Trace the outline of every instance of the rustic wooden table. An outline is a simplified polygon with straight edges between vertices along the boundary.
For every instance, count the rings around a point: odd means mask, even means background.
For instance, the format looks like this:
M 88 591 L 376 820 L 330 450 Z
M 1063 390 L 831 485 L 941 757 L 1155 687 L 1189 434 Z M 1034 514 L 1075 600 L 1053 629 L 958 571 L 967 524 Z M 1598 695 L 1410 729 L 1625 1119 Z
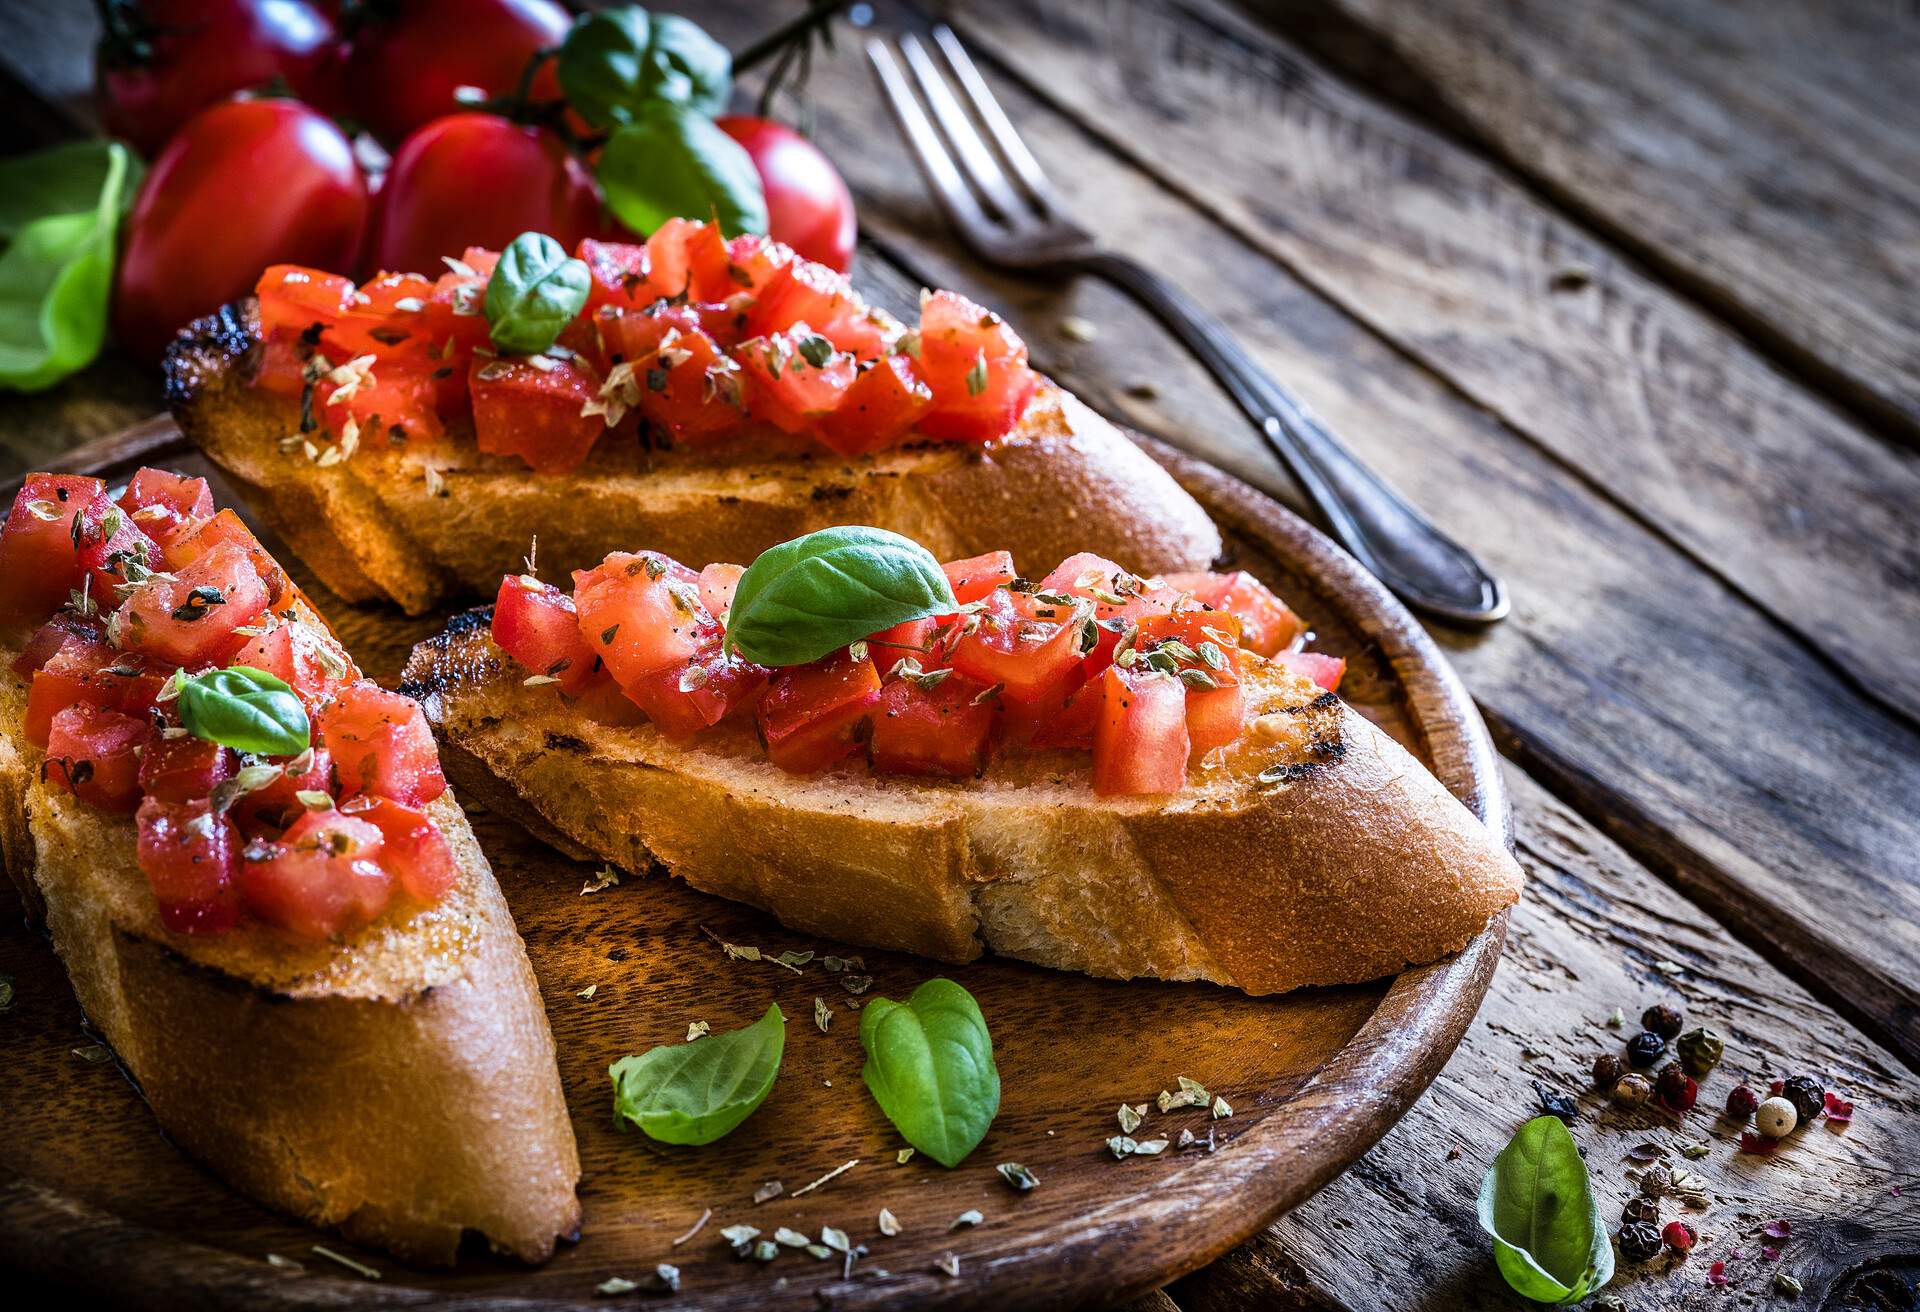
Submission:
M 1513 1307 L 1474 1219 L 1484 1166 L 1536 1104 L 1533 1082 L 1582 1095 L 1581 1139 L 1609 1214 L 1631 1191 L 1629 1149 L 1705 1141 L 1702 1243 L 1689 1261 L 1623 1267 L 1610 1291 L 1635 1309 L 1778 1301 L 1777 1274 L 1801 1280 L 1804 1304 L 1910 1308 L 1920 1260 L 1920 381 L 1920 61 L 1910 6 L 1680 0 L 1558 4 L 1545 0 L 1322 0 L 1239 9 L 1211 0 L 973 0 L 955 18 L 1008 108 L 1078 213 L 1214 308 L 1359 451 L 1508 578 L 1514 616 L 1482 636 L 1440 632 L 1504 751 L 1529 889 L 1481 1016 L 1427 1096 L 1346 1175 L 1242 1248 L 1146 1301 L 1157 1310 Z M 866 239 L 857 276 L 887 296 L 947 284 L 1009 312 L 1045 367 L 1095 406 L 1299 502 L 1234 408 L 1158 328 L 1100 284 L 1033 285 L 988 276 L 947 237 L 878 101 L 853 39 L 812 76 L 813 130 L 856 187 Z M 1623 1038 L 1605 1020 L 1666 999 L 1728 1035 L 1728 1060 L 1692 1116 L 1627 1115 L 1584 1091 L 1591 1059 Z M 11 147 L 83 123 L 91 9 L 59 0 L 26 0 L 1 57 Z M 110 358 L 42 397 L 0 399 L 0 472 L 58 463 L 60 451 L 157 409 L 155 375 Z M 1772 1159 L 1740 1155 L 1716 1108 L 1736 1076 L 1756 1083 L 1806 1070 L 1858 1104 L 1852 1125 L 1808 1129 Z M 737 47 L 771 21 L 764 5 L 728 0 L 698 6 L 701 22 Z M 1760 1230 L 1788 1219 L 1793 1237 L 1769 1257 Z M 1060 330 L 1070 316 L 1099 326 L 1094 341 Z

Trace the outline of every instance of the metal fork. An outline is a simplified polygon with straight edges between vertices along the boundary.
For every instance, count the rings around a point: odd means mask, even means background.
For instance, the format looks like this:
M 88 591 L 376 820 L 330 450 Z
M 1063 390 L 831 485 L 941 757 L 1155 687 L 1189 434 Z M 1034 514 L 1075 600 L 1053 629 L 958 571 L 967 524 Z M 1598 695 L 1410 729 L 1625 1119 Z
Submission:
M 939 62 L 912 33 L 896 37 L 895 47 L 876 37 L 865 46 L 889 106 L 942 210 L 968 246 L 987 263 L 1021 272 L 1090 273 L 1117 285 L 1167 326 L 1203 362 L 1241 407 L 1317 508 L 1333 535 L 1385 585 L 1418 611 L 1456 622 L 1485 625 L 1506 616 L 1510 605 L 1503 585 L 1469 551 L 1449 538 L 1334 437 L 1297 398 L 1256 364 L 1221 323 L 1178 289 L 1125 256 L 1102 249 L 1092 234 L 1072 218 L 952 31 L 940 24 L 929 34 Z

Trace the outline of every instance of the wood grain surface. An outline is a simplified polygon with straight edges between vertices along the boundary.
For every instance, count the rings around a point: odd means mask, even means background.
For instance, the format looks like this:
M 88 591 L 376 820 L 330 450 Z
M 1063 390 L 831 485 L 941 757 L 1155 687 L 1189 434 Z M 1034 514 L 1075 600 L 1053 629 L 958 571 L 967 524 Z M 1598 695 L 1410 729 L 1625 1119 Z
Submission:
M 1466 1027 L 1494 969 L 1505 917 L 1456 958 L 1379 984 L 1253 999 L 1217 987 L 1101 982 L 996 960 L 947 970 L 898 954 L 863 951 L 872 992 L 848 989 L 849 972 L 729 960 L 714 940 L 825 953 L 835 945 L 799 938 L 756 912 L 693 892 L 662 873 L 586 894 L 593 870 L 559 856 L 499 817 L 479 814 L 474 824 L 515 913 L 548 1006 L 583 1163 L 584 1238 L 535 1272 L 477 1258 L 448 1275 L 404 1272 L 365 1252 L 354 1256 L 389 1270 L 375 1291 L 348 1283 L 311 1257 L 316 1236 L 239 1200 L 166 1144 L 110 1061 L 85 1061 L 80 1019 L 48 947 L 21 929 L 0 938 L 0 970 L 15 977 L 15 1006 L 0 1037 L 22 1094 L 8 1108 L 17 1131 L 0 1149 L 15 1186 L 0 1192 L 0 1260 L 96 1295 L 123 1273 L 40 1240 L 51 1220 L 77 1206 L 178 1241 L 141 1248 L 183 1305 L 209 1298 L 300 1305 L 323 1295 L 341 1306 L 413 1301 L 422 1289 L 547 1306 L 585 1301 L 609 1277 L 649 1278 L 657 1262 L 678 1266 L 686 1307 L 920 1306 L 989 1307 L 1005 1300 L 1078 1307 L 1146 1291 L 1216 1256 L 1338 1173 L 1412 1104 Z M 1349 657 L 1348 699 L 1400 738 L 1503 833 L 1506 811 L 1490 741 L 1460 686 L 1425 633 L 1367 574 L 1279 505 L 1215 470 L 1155 448 L 1227 531 L 1235 562 L 1269 581 L 1316 625 L 1319 647 Z M 900 1143 L 861 1088 L 858 1007 L 875 996 L 902 996 L 934 973 L 950 974 L 975 993 L 995 1033 L 1004 1102 L 986 1142 L 956 1171 L 894 1158 Z M 626 1053 L 681 1040 L 694 1020 L 724 1031 L 752 1022 L 774 1001 L 789 1019 L 787 1051 L 773 1095 L 739 1131 L 700 1151 L 670 1149 L 620 1131 L 610 1115 L 606 1067 Z M 1116 1161 L 1106 1149 L 1121 1101 L 1150 1103 L 1187 1074 L 1225 1098 L 1233 1114 L 1152 1110 L 1137 1138 L 1192 1132 L 1197 1141 L 1159 1157 Z M 435 625 L 314 595 L 368 673 L 391 681 L 411 644 Z M 771 1267 L 734 1258 L 718 1231 L 737 1222 L 815 1235 L 834 1225 L 872 1250 L 859 1269 L 789 1251 Z M 290 1299 L 266 1253 L 304 1257 L 315 1278 Z M 1011 1190 L 994 1166 L 1018 1160 L 1043 1181 L 1029 1194 Z M 801 1203 L 804 1187 L 846 1161 L 858 1164 Z M 772 1179 L 789 1195 L 755 1205 L 755 1189 Z M 711 1208 L 708 1227 L 678 1247 L 671 1241 Z M 897 1238 L 876 1231 L 881 1206 L 902 1222 Z M 960 1257 L 959 1276 L 937 1269 L 946 1253 Z M 976 1227 L 955 1223 L 970 1208 L 985 1216 Z

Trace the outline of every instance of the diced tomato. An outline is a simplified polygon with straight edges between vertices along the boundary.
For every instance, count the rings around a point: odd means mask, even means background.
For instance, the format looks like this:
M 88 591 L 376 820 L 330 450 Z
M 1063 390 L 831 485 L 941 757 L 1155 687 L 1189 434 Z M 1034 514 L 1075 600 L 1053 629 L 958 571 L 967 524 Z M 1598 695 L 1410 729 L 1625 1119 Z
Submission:
M 237 842 L 234 827 L 227 817 L 213 814 L 206 798 L 174 803 L 150 796 L 140 804 L 137 819 L 137 861 L 156 899 L 163 927 L 177 933 L 217 933 L 232 928 L 237 922 L 241 904 L 236 880 Z
M 262 787 L 244 794 L 235 801 L 230 813 L 246 834 L 258 834 L 265 829 L 278 834 L 308 812 L 300 793 L 330 798 L 332 787 L 332 758 L 324 746 L 316 745 L 292 758 L 275 758 L 264 763 L 283 766 L 281 775 Z
M 870 750 L 873 767 L 885 773 L 970 778 L 983 773 L 991 751 L 997 706 L 980 685 L 950 675 L 928 689 L 922 679 L 900 678 L 885 686 L 873 714 Z
M 440 415 L 442 382 L 453 378 L 453 368 L 422 355 L 382 357 L 360 370 L 350 364 L 331 371 L 316 384 L 314 411 L 337 440 L 354 433 L 358 441 L 395 445 L 430 442 L 445 434 Z
M 1296 640 L 1305 630 L 1305 622 L 1259 580 L 1244 570 L 1228 573 L 1195 572 L 1167 575 L 1164 581 L 1169 586 L 1191 594 L 1199 601 L 1217 610 L 1229 612 L 1239 619 L 1242 629 L 1242 645 L 1264 656 L 1271 656 Z
M 766 686 L 769 671 L 739 658 L 722 656 L 718 634 L 715 630 L 711 644 L 687 664 L 671 666 L 640 679 L 625 690 L 627 695 L 667 737 L 682 742 L 726 717 L 736 709 L 753 701 Z
M 843 401 L 855 377 L 854 357 L 832 349 L 829 341 L 801 321 L 790 329 L 740 343 L 735 354 L 748 385 L 748 407 L 753 416 L 771 423 L 789 433 L 803 434 L 815 432 L 820 419 L 834 412 Z
M 233 544 L 244 551 L 256 574 L 267 586 L 271 605 L 278 607 L 293 590 L 285 572 L 233 510 L 222 509 L 208 519 L 182 533 L 168 545 L 166 556 L 170 567 L 177 572 L 223 543 Z
M 1310 651 L 1280 651 L 1268 658 L 1275 664 L 1297 672 L 1329 692 L 1337 691 L 1343 675 L 1346 662 L 1341 658 Z
M 1018 424 L 1039 382 L 1027 361 L 1027 349 L 1016 333 L 997 315 L 950 291 L 938 291 L 922 297 L 918 372 L 933 393 L 933 406 L 920 421 L 919 430 L 930 437 L 969 442 L 983 442 L 1004 436 Z
M 130 580 L 136 581 L 163 566 L 163 554 L 157 544 L 135 524 L 133 516 L 117 505 L 102 490 L 76 520 L 78 559 L 89 575 L 88 588 L 90 598 L 104 609 L 112 609 L 118 602 L 117 586 Z
M 1213 749 L 1235 741 L 1244 729 L 1247 718 L 1244 687 L 1236 682 L 1209 691 L 1190 687 L 1186 690 L 1187 725 L 1191 752 L 1195 759 Z
M 359 677 L 354 665 L 334 638 L 303 623 L 283 621 L 250 638 L 230 657 L 229 664 L 248 666 L 267 671 L 289 685 L 310 713 L 336 690 Z
M 289 399 L 298 399 L 302 397 L 308 384 L 307 369 L 310 360 L 318 359 L 320 373 L 332 368 L 332 362 L 316 349 L 283 331 L 266 336 L 262 344 L 256 361 L 253 382 L 256 387 L 271 394 Z
M 696 302 L 718 301 L 738 290 L 728 272 L 729 252 L 718 226 L 680 218 L 668 219 L 648 237 L 649 286 L 654 298 L 676 298 Z
M 73 704 L 84 703 L 121 712 L 136 717 L 144 715 L 164 685 L 172 669 L 162 669 L 137 654 L 120 652 L 89 634 L 68 638 L 33 676 L 23 729 L 28 740 L 37 746 L 46 747 L 55 714 Z
M 825 768 L 855 751 L 882 686 L 870 657 L 856 661 L 843 651 L 814 664 L 784 669 L 775 674 L 758 708 L 758 724 L 770 761 L 792 773 L 809 773 Z
M 601 672 L 594 652 L 583 637 L 573 600 L 559 589 L 526 575 L 505 576 L 496 597 L 490 635 L 498 646 L 531 673 L 555 678 L 562 693 L 578 694 Z
M 432 733 L 419 706 L 410 699 L 363 680 L 344 687 L 318 714 L 320 740 L 332 757 L 343 790 L 348 793 L 366 792 L 418 808 L 447 790 Z
M 934 402 L 930 389 L 915 375 L 907 356 L 889 355 L 876 360 L 853 380 L 840 404 L 818 423 L 817 435 L 821 442 L 837 453 L 852 458 L 892 446 L 907 438 Z
M 170 736 L 149 724 L 139 759 L 138 782 L 141 793 L 165 802 L 185 802 L 208 798 L 217 784 L 233 776 L 237 769 L 234 752 L 218 744 L 180 732 L 177 736 Z
M 341 813 L 376 826 L 383 836 L 379 861 L 409 897 L 424 903 L 436 903 L 455 883 L 457 876 L 455 861 L 444 836 L 426 813 L 384 798 L 359 797 L 341 803 Z
M 12 672 L 29 681 L 70 638 L 80 638 L 102 647 L 106 646 L 104 632 L 95 621 L 82 618 L 71 611 L 63 609 L 34 631 L 10 666 Z
M 957 601 L 962 604 L 982 600 L 998 588 L 1011 583 L 1016 576 L 1011 553 L 1003 550 L 944 564 L 943 568 Z
M 630 365 L 631 381 L 624 390 L 640 413 L 674 440 L 694 440 L 735 430 L 745 418 L 743 381 L 738 366 L 703 329 L 697 316 L 685 307 L 664 306 L 650 312 L 633 312 L 597 320 L 608 359 Z
M 597 399 L 601 382 L 578 362 L 541 357 L 545 368 L 521 359 L 474 359 L 469 378 L 476 438 L 480 451 L 517 456 L 538 472 L 566 472 L 581 465 L 605 426 L 599 414 L 582 414 L 583 407 Z
M 729 276 L 734 294 L 743 293 L 756 302 L 783 278 L 788 267 L 795 258 L 793 251 L 783 243 L 758 234 L 743 234 L 728 241 Z
M 945 625 L 947 617 L 926 617 L 919 619 L 906 621 L 871 635 L 867 640 L 870 655 L 883 679 L 891 677 L 896 666 L 906 660 L 913 660 L 924 671 L 939 667 L 945 659 L 944 639 L 954 631 Z
M 380 863 L 384 839 L 381 829 L 372 823 L 333 811 L 307 813 L 276 842 L 248 843 L 239 871 L 239 886 L 247 909 L 262 920 L 303 939 L 322 941 L 367 924 L 384 912 L 391 899 L 394 880 Z
M 1095 678 L 1077 688 L 1053 717 L 1037 727 L 1029 739 L 1030 745 L 1036 748 L 1062 748 L 1089 750 L 1093 749 L 1097 730 L 1104 708 L 1104 680 Z
M 39 622 L 68 601 L 69 593 L 80 587 L 85 571 L 77 556 L 73 531 L 73 518 L 103 491 L 103 484 L 95 478 L 37 473 L 28 476 L 17 494 L 0 535 L 0 623 Z
M 802 322 L 830 341 L 838 351 L 849 353 L 859 360 L 874 360 L 888 353 L 898 336 L 897 325 L 867 304 L 852 287 L 846 276 L 824 265 L 796 258 L 787 265 L 785 275 L 772 277 L 748 313 L 745 329 L 748 336 L 763 337 L 790 330 Z
M 725 563 L 715 563 L 705 566 L 699 573 L 699 584 L 701 599 L 709 613 L 717 620 L 723 620 L 730 609 L 740 579 L 746 570 L 743 566 Z
M 77 702 L 55 713 L 51 722 L 43 772 L 46 782 L 66 789 L 82 800 L 104 810 L 132 813 L 140 800 L 138 749 L 147 738 L 148 726 L 142 719 L 84 702 Z
M 592 282 L 586 308 L 590 314 L 603 306 L 611 306 L 621 310 L 641 310 L 654 299 L 649 280 L 650 267 L 646 245 L 596 241 L 588 237 L 580 242 L 575 254 L 587 266 Z
M 489 342 L 490 329 L 483 310 L 486 287 L 499 257 L 497 252 L 472 246 L 463 253 L 460 269 L 451 268 L 437 278 L 423 314 L 423 331 L 434 344 L 433 354 L 463 375 L 473 349 Z
M 306 267 L 282 264 L 269 266 L 262 274 L 255 287 L 263 335 L 273 335 L 277 330 L 296 335 L 316 324 L 331 325 L 345 313 L 353 285 L 347 278 Z
M 1190 609 L 1141 617 L 1137 622 L 1135 650 L 1147 653 L 1163 643 L 1178 643 L 1200 655 L 1207 646 L 1219 654 L 1220 662 L 1182 660 L 1184 665 L 1209 671 L 1213 677 L 1238 682 L 1240 621 L 1230 613 Z
M 213 515 L 216 509 L 211 489 L 206 479 L 150 467 L 143 467 L 135 473 L 117 503 L 125 510 L 134 513 L 146 508 L 163 507 L 183 520 L 201 520 Z
M 1130 573 L 1108 559 L 1089 552 L 1081 552 L 1069 557 L 1046 576 L 1039 586 L 1039 593 L 1086 598 L 1094 603 L 1093 616 L 1099 620 L 1116 619 L 1137 621 L 1147 616 L 1169 612 L 1182 596 L 1181 590 Z
M 1093 763 L 1095 793 L 1099 796 L 1175 793 L 1184 786 L 1190 750 L 1184 688 L 1180 680 L 1164 674 L 1131 672 L 1111 667 L 1103 674 L 1102 708 L 1095 735 Z
M 346 296 L 342 311 L 321 336 L 322 344 L 333 357 L 350 359 L 371 353 L 384 363 L 408 356 L 425 359 L 432 351 L 432 321 L 424 314 L 435 290 L 435 282 L 418 273 L 383 273 Z
M 1083 663 L 1071 668 L 1065 677 L 1047 687 L 1030 700 L 1000 698 L 1004 736 L 1008 742 L 1018 745 L 1028 744 L 1042 731 L 1060 720 L 1069 704 L 1088 682 L 1088 675 Z
M 574 572 L 574 599 L 581 633 L 621 687 L 632 690 L 648 675 L 673 667 L 682 667 L 717 640 L 718 627 L 700 600 L 699 575 L 665 555 L 646 553 L 612 553 L 595 570 Z
M 173 575 L 156 575 L 136 589 L 112 616 L 108 629 L 122 646 L 183 666 L 220 663 L 246 640 L 244 635 L 235 635 L 235 628 L 252 625 L 268 610 L 269 590 L 257 574 L 244 547 L 225 541 L 178 569 Z
M 1082 654 L 1080 625 L 1027 618 L 1015 608 L 1007 593 L 996 591 L 986 598 L 986 609 L 978 614 L 978 626 L 955 644 L 951 659 L 953 669 L 982 685 L 1000 685 L 1008 703 L 1037 703 L 1051 696 L 1065 697 L 1062 686 L 1077 673 Z

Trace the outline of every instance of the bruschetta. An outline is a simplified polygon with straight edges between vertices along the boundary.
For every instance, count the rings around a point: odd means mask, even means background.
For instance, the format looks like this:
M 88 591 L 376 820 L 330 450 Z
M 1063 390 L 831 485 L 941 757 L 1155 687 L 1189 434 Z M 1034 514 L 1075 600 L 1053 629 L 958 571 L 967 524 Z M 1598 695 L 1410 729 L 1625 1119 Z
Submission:
M 493 607 L 464 614 L 413 652 L 403 688 L 422 703 L 461 785 L 569 852 L 641 871 L 657 861 L 698 889 L 762 907 L 796 930 L 963 963 L 986 951 L 1101 977 L 1212 981 L 1256 994 L 1376 978 L 1457 950 L 1520 894 L 1521 874 L 1510 854 L 1424 767 L 1336 695 L 1342 661 L 1303 649 L 1304 623 L 1247 573 L 1139 576 L 1089 552 L 1073 555 L 1037 583 L 1017 577 L 1006 551 L 945 565 L 947 611 L 889 624 L 810 660 L 767 668 L 742 652 L 738 565 L 693 570 L 660 553 L 616 554 L 572 578 L 572 594 L 526 573 L 502 579 Z M 758 605 L 757 612 L 806 614 L 817 603 Z
M 231 510 L 216 511 L 206 481 L 143 468 L 116 497 L 97 478 L 32 474 L 15 499 L 0 540 L 0 854 L 32 912 L 46 924 L 86 1015 L 136 1082 L 165 1134 L 252 1199 L 421 1264 L 450 1264 L 468 1231 L 515 1258 L 540 1262 L 578 1228 L 578 1160 L 540 994 L 507 905 L 441 772 L 434 742 L 416 704 L 366 681 L 297 588 Z
M 492 297 L 500 254 L 472 248 L 437 276 L 389 273 L 360 286 L 323 271 L 275 265 L 262 275 L 255 297 L 190 326 L 166 357 L 168 398 L 180 426 L 333 591 L 350 600 L 388 599 L 416 614 L 451 596 L 485 597 L 500 569 L 537 536 L 552 567 L 587 567 L 624 544 L 642 540 L 686 559 L 747 559 L 778 542 L 837 522 L 877 523 L 957 557 L 999 546 L 1053 560 L 1082 544 L 1155 571 L 1206 569 L 1222 542 L 1201 508 L 1135 444 L 1029 367 L 1025 343 L 997 316 L 950 292 L 928 293 L 911 328 L 866 305 L 844 277 L 760 236 L 724 240 L 711 225 L 672 220 L 640 246 L 583 241 L 574 257 L 580 308 L 542 351 L 510 353 Z

